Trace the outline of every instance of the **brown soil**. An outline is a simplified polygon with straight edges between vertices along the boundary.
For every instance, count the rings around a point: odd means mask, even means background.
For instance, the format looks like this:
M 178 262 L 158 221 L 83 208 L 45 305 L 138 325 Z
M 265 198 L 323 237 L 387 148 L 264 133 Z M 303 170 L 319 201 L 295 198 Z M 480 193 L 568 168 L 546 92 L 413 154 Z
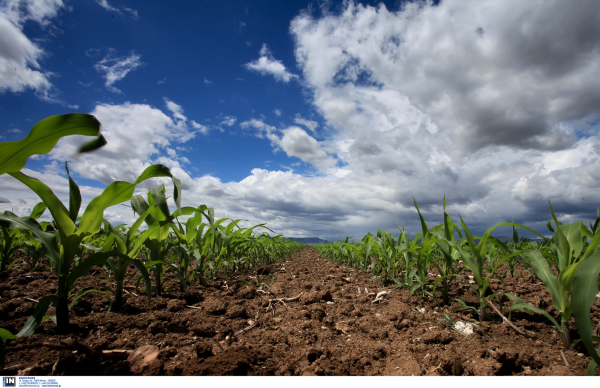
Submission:
M 514 325 L 536 338 L 529 339 L 517 333 L 490 313 L 492 320 L 481 325 L 484 331 L 464 336 L 453 330 L 443 320 L 446 307 L 438 307 L 431 298 L 412 295 L 404 288 L 380 287 L 378 281 L 370 282 L 371 275 L 327 260 L 311 248 L 307 248 L 287 260 L 234 276 L 208 287 L 194 286 L 182 293 L 174 281 L 167 284 L 173 287 L 161 297 L 153 298 L 149 309 L 144 295 L 129 287 L 128 304 L 122 311 L 106 313 L 108 305 L 105 295 L 91 293 L 84 296 L 71 312 L 71 335 L 58 335 L 51 322 L 42 324 L 37 333 L 29 337 L 8 341 L 4 375 L 370 375 L 586 375 L 590 358 L 581 347 L 564 352 L 568 367 L 560 352 L 560 337 L 552 325 L 543 318 L 522 313 L 512 313 Z M 29 272 L 24 265 L 0 275 L 0 326 L 14 333 L 18 332 L 32 312 L 39 297 L 56 292 L 56 276 L 49 272 Z M 551 311 L 551 298 L 541 283 L 525 271 L 515 278 L 506 278 L 506 284 L 493 280 L 492 292 L 512 292 L 528 302 Z M 121 349 L 130 351 L 151 344 L 159 349 L 158 357 L 151 361 L 131 363 L 121 358 L 108 358 L 81 348 L 61 350 L 47 345 L 78 340 L 99 351 Z M 78 287 L 110 283 L 104 277 L 103 269 L 97 268 L 93 273 L 77 283 Z M 476 300 L 466 284 L 455 283 L 452 288 L 453 295 L 475 305 Z M 474 321 L 473 316 L 455 307 L 449 312 L 453 321 Z M 600 317 L 600 300 L 596 300 L 591 314 L 596 326 Z M 389 298 L 372 304 L 376 292 L 389 290 Z

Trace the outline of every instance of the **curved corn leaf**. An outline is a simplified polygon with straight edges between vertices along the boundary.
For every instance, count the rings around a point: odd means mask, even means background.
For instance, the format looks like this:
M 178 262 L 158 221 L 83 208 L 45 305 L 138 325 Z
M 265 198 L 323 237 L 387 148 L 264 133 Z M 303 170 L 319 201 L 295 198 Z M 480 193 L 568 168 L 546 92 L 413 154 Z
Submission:
M 132 259 L 131 261 L 136 268 L 140 273 L 143 280 L 145 284 L 147 293 L 148 304 L 150 307 L 151 301 L 151 296 L 152 292 L 151 287 L 151 283 L 148 271 L 144 264 L 141 260 L 137 259 Z
M 43 203 L 45 202 L 41 202 L 37 204 L 36 204 L 33 209 L 30 215 L 31 218 L 35 219 L 39 219 L 43 214 L 47 208 L 47 206 Z
M 81 293 L 76 297 L 75 297 L 73 301 L 69 306 L 69 310 L 73 310 L 72 309 L 79 300 L 82 297 L 87 294 L 92 292 L 104 294 L 107 297 L 109 305 L 108 311 L 109 313 L 112 307 L 112 302 L 110 296 L 110 294 L 105 291 L 98 290 L 94 289 L 90 289 L 85 291 Z
M 509 293 L 505 293 L 503 294 L 512 300 L 518 303 L 512 306 L 511 307 L 511 311 L 518 310 L 522 309 L 529 313 L 533 312 L 538 313 L 544 316 L 552 322 L 558 330 L 562 332 L 562 328 L 560 324 L 549 314 L 545 311 L 541 309 L 535 307 L 530 304 L 525 302 L 513 294 Z
M 67 162 L 65 162 L 65 168 L 68 176 L 69 182 L 69 214 L 72 221 L 76 223 L 82 200 L 80 191 L 78 186 L 75 181 L 71 178 Z
M 57 305 L 58 299 L 56 295 L 48 295 L 41 298 L 35 308 L 33 313 L 26 322 L 23 328 L 16 335 L 17 337 L 30 336 L 36 331 L 43 319 L 45 314 L 49 307 L 50 303 Z
M 26 137 L 20 141 L 0 143 L 0 174 L 18 172 L 24 167 L 29 157 L 35 154 L 47 154 L 52 150 L 60 138 L 71 135 L 100 136 L 101 126 L 100 122 L 93 116 L 88 114 L 72 113 L 71 114 L 57 115 L 46 118 L 37 123 Z M 92 148 L 89 143 L 78 151 L 85 152 L 98 148 L 100 143 L 96 142 Z
M 60 252 L 54 235 L 50 233 L 44 232 L 42 228 L 36 220 L 30 217 L 19 217 L 12 213 L 7 211 L 6 211 L 0 215 L 0 225 L 9 229 L 17 227 L 22 229 L 26 229 L 31 231 L 35 238 L 39 240 L 44 248 L 46 253 L 50 259 L 56 263 L 60 262 Z
M 71 290 L 78 279 L 88 274 L 93 266 L 105 264 L 108 258 L 115 256 L 119 256 L 122 254 L 116 250 L 105 252 L 98 252 L 93 254 L 80 262 L 80 264 L 71 271 L 68 277 L 67 282 L 67 289 Z
M 543 281 L 547 290 L 552 294 L 554 305 L 557 310 L 562 311 L 561 295 L 557 278 L 555 276 L 549 266 L 548 263 L 539 250 L 535 250 L 527 253 L 528 258 L 529 257 L 531 265 L 537 277 Z
M 80 147 L 78 151 L 80 153 L 85 153 L 93 151 L 102 147 L 107 144 L 107 142 L 105 138 L 101 135 L 100 136 L 86 143 L 81 146 Z
M 11 333 L 7 330 L 2 328 L 0 328 L 0 370 L 4 368 L 5 360 L 5 349 L 4 342 L 9 339 L 13 339 L 17 338 L 16 336 Z
M 576 321 L 577 327 L 583 343 L 597 365 L 600 365 L 600 356 L 594 347 L 592 336 L 594 328 L 590 316 L 591 307 L 595 300 L 598 292 L 598 276 L 600 273 L 600 252 L 597 252 L 590 256 L 588 260 L 580 264 L 575 272 L 572 288 L 572 313 Z
M 102 223 L 104 210 L 109 207 L 130 200 L 134 192 L 136 186 L 147 179 L 159 177 L 171 177 L 174 185 L 174 199 L 178 209 L 180 206 L 180 200 L 181 184 L 179 180 L 173 176 L 167 167 L 159 164 L 147 167 L 134 183 L 130 183 L 122 181 L 113 182 L 97 197 L 92 200 L 88 205 L 81 218 L 80 226 L 77 233 L 81 235 L 87 235 L 97 233 L 100 229 Z
M 61 238 L 63 241 L 68 236 L 74 233 L 76 227 L 70 217 L 70 213 L 49 187 L 37 179 L 28 176 L 20 172 L 13 172 L 9 174 L 26 185 L 28 187 L 35 192 L 46 205 L 50 211 L 55 222 Z

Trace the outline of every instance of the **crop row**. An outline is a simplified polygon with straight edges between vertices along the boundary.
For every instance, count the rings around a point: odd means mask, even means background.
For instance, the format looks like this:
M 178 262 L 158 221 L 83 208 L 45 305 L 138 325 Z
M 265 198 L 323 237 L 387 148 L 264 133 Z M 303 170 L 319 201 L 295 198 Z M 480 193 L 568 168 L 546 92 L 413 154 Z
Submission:
M 573 344 L 568 323 L 575 319 L 580 338 L 592 357 L 588 372 L 593 376 L 595 367 L 600 364 L 600 354 L 593 342 L 600 342 L 600 337 L 595 335 L 590 312 L 598 293 L 600 266 L 600 208 L 595 222 L 588 227 L 581 221 L 564 225 L 557 218 L 550 204 L 552 219 L 546 225 L 553 235 L 550 239 L 519 223 L 504 222 L 488 229 L 481 238 L 473 235 L 461 217 L 459 228 L 445 211 L 446 203 L 444 197 L 443 206 L 443 223 L 429 228 L 415 200 L 414 204 L 420 218 L 422 231 L 411 240 L 403 228 L 398 227 L 400 234 L 396 239 L 388 230 L 378 230 L 376 235 L 369 233 L 359 241 L 351 243 L 347 237 L 345 241 L 312 246 L 319 252 L 331 259 L 373 274 L 373 279 L 380 278 L 383 284 L 393 283 L 410 288 L 411 295 L 417 292 L 433 297 L 438 303 L 448 305 L 452 302 L 449 293 L 451 282 L 466 282 L 479 301 L 478 313 L 480 321 L 486 321 L 486 311 L 492 298 L 509 299 L 515 302 L 509 311 L 520 310 L 541 314 L 551 321 L 562 335 L 564 349 L 569 349 Z M 558 321 L 546 311 L 525 302 L 511 293 L 489 295 L 488 288 L 491 279 L 496 278 L 503 282 L 505 277 L 514 276 L 519 265 L 530 271 L 545 284 L 546 289 L 552 296 L 553 306 L 559 317 Z M 514 241 L 506 243 L 490 235 L 499 226 L 512 226 Z M 517 228 L 525 229 L 543 239 L 541 243 L 519 239 Z M 428 275 L 434 267 L 437 274 L 436 281 L 428 280 Z M 508 268 L 506 274 L 499 273 L 499 268 Z M 464 300 L 453 299 L 464 306 Z
M 78 184 L 72 179 L 66 161 L 65 167 L 69 182 L 69 202 L 67 208 L 48 186 L 20 171 L 31 155 L 48 153 L 62 136 L 76 135 L 95 136 L 94 140 L 80 147 L 79 153 L 94 151 L 107 143 L 100 133 L 101 125 L 95 117 L 87 114 L 68 114 L 46 118 L 34 126 L 26 138 L 18 142 L 0 143 L 0 174 L 8 174 L 21 182 L 38 195 L 42 202 L 37 204 L 29 216 L 21 217 L 7 211 L 0 215 L 0 226 L 2 230 L 0 253 L 0 271 L 6 271 L 18 261 L 25 261 L 31 271 L 44 267 L 56 273 L 58 281 L 56 294 L 43 296 L 22 329 L 16 335 L 0 327 L 0 370 L 4 363 L 5 341 L 33 334 L 42 322 L 52 320 L 59 332 L 69 331 L 69 312 L 82 295 L 92 292 L 105 294 L 109 302 L 109 311 L 121 309 L 125 305 L 124 286 L 131 281 L 146 291 L 149 306 L 152 297 L 161 295 L 168 277 L 177 279 L 181 292 L 195 282 L 206 285 L 208 281 L 214 281 L 218 274 L 226 279 L 231 273 L 285 258 L 304 246 L 278 235 L 272 236 L 265 231 L 274 232 L 262 224 L 247 228 L 239 227 L 241 219 L 215 218 L 214 209 L 206 206 L 181 207 L 181 182 L 163 165 L 149 165 L 133 183 L 119 181 L 109 184 L 99 196 L 91 200 L 80 217 L 82 199 Z M 96 266 L 105 266 L 114 285 L 98 289 L 78 289 L 74 284 Z M 137 218 L 132 226 L 113 226 L 104 217 L 104 209 L 128 201 Z M 137 185 L 149 179 L 169 177 L 173 184 L 173 201 L 177 208 L 172 214 L 168 206 L 165 185 L 149 189 L 146 197 L 134 194 Z M 51 214 L 52 222 L 38 221 L 47 209 Z M 51 305 L 55 306 L 56 316 L 46 315 Z M 14 259 L 17 251 L 22 252 L 19 259 Z M 135 268 L 134 276 L 127 271 Z

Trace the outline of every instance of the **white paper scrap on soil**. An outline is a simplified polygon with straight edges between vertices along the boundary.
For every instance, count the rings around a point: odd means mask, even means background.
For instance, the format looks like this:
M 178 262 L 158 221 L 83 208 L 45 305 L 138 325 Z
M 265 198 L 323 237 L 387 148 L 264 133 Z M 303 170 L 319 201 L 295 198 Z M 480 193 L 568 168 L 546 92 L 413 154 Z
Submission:
M 469 323 L 461 322 L 463 321 L 459 321 L 455 324 L 454 328 L 464 334 L 468 335 L 473 334 L 474 330 L 473 329 L 473 325 Z

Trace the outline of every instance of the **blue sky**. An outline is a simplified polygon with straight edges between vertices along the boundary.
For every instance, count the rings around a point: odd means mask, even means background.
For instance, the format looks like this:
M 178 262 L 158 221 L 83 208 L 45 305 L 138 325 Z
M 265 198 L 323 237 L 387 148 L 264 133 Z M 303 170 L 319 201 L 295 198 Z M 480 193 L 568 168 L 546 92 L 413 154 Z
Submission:
M 50 115 L 72 112 L 92 113 L 100 119 L 108 145 L 94 154 L 74 159 L 73 152 L 82 139 L 64 138 L 49 155 L 29 160 L 26 172 L 46 182 L 66 201 L 66 175 L 62 166 L 67 159 L 87 202 L 114 180 L 132 181 L 150 163 L 164 163 L 184 182 L 183 204 L 193 206 L 203 203 L 215 207 L 218 217 L 245 218 L 249 225 L 265 222 L 279 234 L 334 239 L 394 228 L 393 219 L 413 234 L 419 231 L 413 196 L 432 225 L 442 222 L 441 199 L 446 196 L 449 214 L 458 221 L 458 213 L 477 234 L 501 221 L 521 222 L 547 235 L 548 200 L 566 222 L 595 219 L 600 181 L 598 124 L 600 115 L 600 37 L 599 2 L 523 1 L 360 2 L 310 1 L 191 1 L 157 2 L 122 0 L 2 0 L 0 11 L 0 141 L 20 140 L 36 122 Z M 1 176 L 0 209 L 26 215 L 39 200 L 9 176 Z M 131 213 L 123 206 L 107 210 L 106 218 L 115 223 L 131 223 Z

